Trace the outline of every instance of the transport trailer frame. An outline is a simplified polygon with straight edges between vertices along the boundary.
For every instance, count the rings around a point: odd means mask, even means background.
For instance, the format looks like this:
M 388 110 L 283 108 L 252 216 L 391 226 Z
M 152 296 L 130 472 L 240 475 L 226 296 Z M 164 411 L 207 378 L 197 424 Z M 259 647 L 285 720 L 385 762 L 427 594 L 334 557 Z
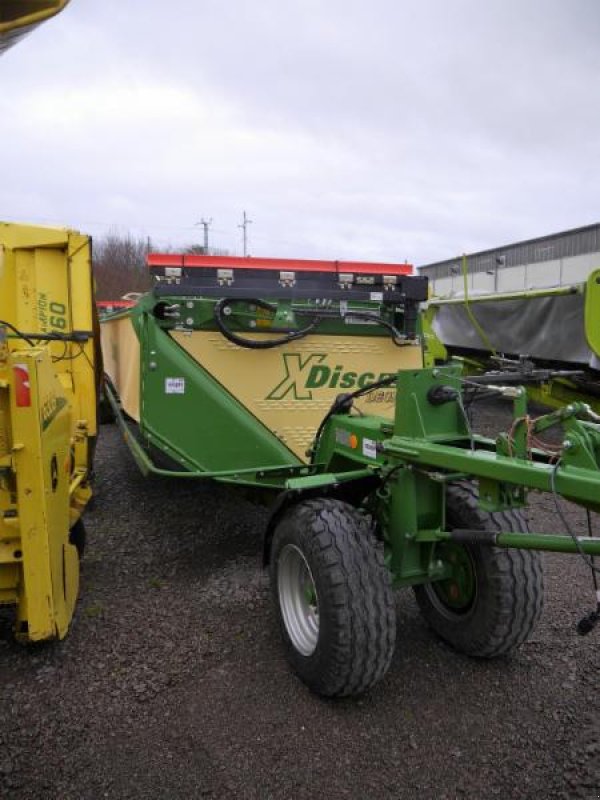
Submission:
M 540 550 L 579 554 L 597 576 L 594 558 L 600 555 L 600 537 L 584 536 L 529 531 L 523 513 L 529 490 L 550 492 L 557 501 L 562 496 L 596 513 L 600 508 L 600 418 L 586 403 L 575 403 L 535 419 L 528 414 L 526 389 L 518 385 L 491 384 L 486 376 L 464 380 L 460 363 L 434 367 L 420 363 L 391 372 L 372 366 L 373 380 L 342 384 L 344 372 L 339 372 L 333 398 L 313 429 L 305 457 L 280 448 L 281 440 L 261 422 L 256 426 L 273 439 L 271 451 L 254 438 L 250 451 L 257 463 L 235 457 L 235 446 L 218 459 L 203 455 L 183 459 L 180 446 L 170 447 L 169 437 L 147 425 L 134 426 L 111 386 L 106 394 L 141 471 L 180 478 L 207 479 L 241 485 L 257 500 L 271 502 L 271 515 L 264 539 L 264 562 L 269 567 L 275 608 L 288 658 L 301 679 L 316 692 L 328 696 L 359 694 L 378 682 L 389 666 L 397 632 L 392 587 L 412 586 L 424 617 L 438 635 L 457 650 L 482 658 L 505 654 L 529 638 L 544 604 Z M 241 287 L 236 271 L 221 276 L 216 272 L 162 274 L 158 287 L 126 315 L 115 315 L 114 322 L 133 324 L 150 369 L 166 381 L 173 362 L 170 351 L 185 338 L 208 332 L 214 342 L 226 340 L 238 365 L 239 397 L 244 397 L 244 381 L 260 385 L 265 376 L 256 367 L 249 379 L 241 364 L 249 353 L 278 352 L 315 334 L 307 324 L 316 301 L 290 295 L 291 285 L 281 285 L 281 276 L 243 275 L 261 285 Z M 421 336 L 420 320 L 406 309 L 421 299 L 423 286 L 411 293 L 408 275 L 399 283 L 403 297 L 361 312 L 381 318 L 368 336 L 381 335 L 380 327 L 396 340 L 398 357 Z M 494 440 L 472 433 L 466 406 L 492 394 L 513 403 L 513 425 Z M 358 307 L 339 309 L 349 283 L 333 292 L 321 321 L 334 341 L 347 314 L 359 315 Z M 366 413 L 360 406 L 368 397 L 388 392 L 394 397 L 391 414 Z M 204 366 L 189 354 L 199 352 L 188 346 L 179 362 L 187 385 Z M 552 428 L 562 429 L 561 445 L 546 445 L 542 434 Z M 586 633 L 600 617 L 600 605 L 581 621 L 580 632 Z M 218 284 L 225 277 L 250 293 L 230 299 L 232 284 Z M 230 392 L 220 383 L 216 391 L 222 406 Z M 201 425 L 207 407 L 199 406 L 193 423 Z M 269 334 L 257 333 L 258 321 L 267 319 Z M 222 416 L 214 428 L 227 424 L 229 411 L 225 405 Z M 170 365 L 161 373 L 157 365 L 166 358 Z M 264 351 L 253 344 L 272 342 Z M 357 302 L 374 303 L 372 295 Z

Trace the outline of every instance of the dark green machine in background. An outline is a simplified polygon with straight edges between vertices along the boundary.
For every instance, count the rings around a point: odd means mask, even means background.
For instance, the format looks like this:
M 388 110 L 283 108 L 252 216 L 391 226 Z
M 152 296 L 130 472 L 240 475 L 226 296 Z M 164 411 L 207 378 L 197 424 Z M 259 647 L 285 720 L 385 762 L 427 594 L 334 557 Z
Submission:
M 107 320 L 116 336 L 107 336 L 116 377 L 125 359 L 119 361 L 118 344 L 128 339 L 137 360 L 138 403 L 129 385 L 127 404 L 109 387 L 108 396 L 136 459 L 144 471 L 188 478 L 209 478 L 240 485 L 273 505 L 264 551 L 285 646 L 294 669 L 313 690 L 328 697 L 363 693 L 386 673 L 397 636 L 393 587 L 413 586 L 420 609 L 432 628 L 457 650 L 482 658 L 505 654 L 527 639 L 541 614 L 544 582 L 538 549 L 580 554 L 596 574 L 593 557 L 600 554 L 600 539 L 528 531 L 522 512 L 529 490 L 551 492 L 597 513 L 600 506 L 600 418 L 585 403 L 575 403 L 532 421 L 523 388 L 462 379 L 460 366 L 425 367 L 419 343 L 420 326 L 414 312 L 424 288 L 406 275 L 387 296 L 383 273 L 372 272 L 368 291 L 336 266 L 332 282 L 318 285 L 323 297 L 288 273 L 272 282 L 260 275 L 227 270 L 225 286 L 216 268 L 186 281 L 185 268 L 174 282 L 162 281 L 129 312 Z M 489 395 L 507 397 L 514 405 L 514 420 L 510 430 L 493 441 L 472 432 L 464 405 Z M 538 434 L 554 426 L 562 430 L 561 444 L 550 450 L 540 444 Z M 598 618 L 597 610 L 582 620 L 579 632 L 587 632 Z M 312 424 L 291 425 L 302 412 Z M 365 370 L 346 362 L 364 356 Z M 385 346 L 377 360 L 369 348 Z M 389 369 L 390 356 L 400 370 Z

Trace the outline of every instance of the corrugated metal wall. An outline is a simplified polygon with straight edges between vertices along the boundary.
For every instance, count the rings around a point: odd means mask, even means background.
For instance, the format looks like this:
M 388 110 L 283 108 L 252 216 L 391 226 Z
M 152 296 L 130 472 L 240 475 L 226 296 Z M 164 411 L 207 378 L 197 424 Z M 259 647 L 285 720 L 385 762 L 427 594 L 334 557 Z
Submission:
M 470 277 L 469 288 L 479 291 L 516 291 L 529 288 L 540 288 L 583 281 L 590 271 L 600 266 L 600 223 L 588 226 L 467 255 L 467 266 Z M 439 295 L 462 291 L 463 282 L 461 257 L 418 267 L 420 273 L 429 277 L 434 292 Z M 546 265 L 541 268 L 533 265 Z

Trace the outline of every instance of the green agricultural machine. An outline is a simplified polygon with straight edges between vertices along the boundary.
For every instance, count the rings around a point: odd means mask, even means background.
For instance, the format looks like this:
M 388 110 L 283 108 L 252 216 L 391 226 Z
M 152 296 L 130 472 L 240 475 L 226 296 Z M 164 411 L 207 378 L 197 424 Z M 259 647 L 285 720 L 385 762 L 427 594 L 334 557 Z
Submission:
M 418 606 L 432 629 L 456 650 L 485 659 L 505 654 L 528 639 L 544 604 L 541 550 L 580 554 L 596 577 L 600 538 L 584 536 L 529 531 L 523 512 L 529 490 L 550 492 L 557 500 L 557 520 L 568 525 L 557 499 L 565 497 L 593 512 L 600 508 L 600 418 L 584 403 L 573 403 L 534 420 L 528 415 L 526 393 L 520 386 L 462 378 L 460 365 L 434 366 L 423 342 L 419 304 L 427 298 L 426 279 L 412 275 L 408 266 L 156 254 L 148 257 L 156 286 L 131 309 L 107 317 L 102 324 L 104 359 L 108 377 L 106 396 L 141 471 L 183 479 L 209 479 L 235 485 L 272 508 L 264 540 L 264 562 L 269 568 L 275 608 L 288 658 L 297 674 L 314 691 L 325 696 L 359 695 L 384 676 L 392 658 L 397 626 L 393 589 L 413 586 Z M 512 426 L 495 440 L 476 435 L 470 426 L 468 405 L 490 395 L 507 398 L 514 410 Z M 550 428 L 561 428 L 560 446 L 544 446 L 541 435 Z M 599 617 L 598 607 L 580 622 L 580 634 L 590 630 Z
M 552 408 L 559 408 L 565 404 L 581 401 L 588 403 L 595 412 L 600 413 L 600 268 L 592 271 L 585 282 L 557 287 L 470 296 L 467 290 L 466 262 L 463 262 L 464 291 L 460 297 L 431 299 L 427 305 L 424 324 L 429 333 L 432 350 L 437 345 L 436 357 L 442 361 L 450 357 L 462 357 L 466 375 L 501 369 L 510 371 L 512 380 L 526 382 L 529 398 Z

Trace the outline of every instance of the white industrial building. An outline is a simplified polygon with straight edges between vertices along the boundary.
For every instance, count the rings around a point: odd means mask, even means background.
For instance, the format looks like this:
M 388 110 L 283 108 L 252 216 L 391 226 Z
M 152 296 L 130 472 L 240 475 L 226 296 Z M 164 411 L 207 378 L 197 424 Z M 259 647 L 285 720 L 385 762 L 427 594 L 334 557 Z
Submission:
M 467 255 L 468 290 L 470 294 L 486 294 L 500 292 L 511 292 L 567 285 L 584 282 L 591 271 L 600 267 L 600 222 L 591 225 Z M 429 277 L 431 293 L 438 297 L 462 295 L 464 283 L 461 256 L 449 260 L 418 266 L 419 274 Z

